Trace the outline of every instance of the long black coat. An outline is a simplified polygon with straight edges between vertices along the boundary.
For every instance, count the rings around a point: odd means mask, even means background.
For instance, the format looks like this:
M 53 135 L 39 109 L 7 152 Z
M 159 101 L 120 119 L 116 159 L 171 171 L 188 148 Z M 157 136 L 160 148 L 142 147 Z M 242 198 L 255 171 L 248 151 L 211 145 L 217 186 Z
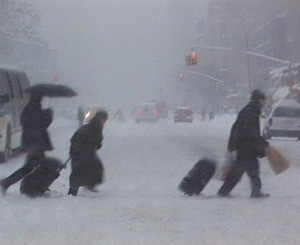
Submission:
M 265 157 L 265 149 L 269 144 L 265 139 L 260 136 L 259 117 L 260 113 L 261 113 L 259 105 L 257 101 L 250 101 L 239 113 L 235 122 L 232 127 L 228 144 L 228 151 L 237 151 L 237 160 L 253 160 L 259 157 Z
M 103 127 L 98 123 L 90 122 L 77 130 L 74 134 L 71 139 L 70 151 L 72 170 L 70 177 L 70 186 L 76 187 L 85 186 L 93 186 L 102 183 L 103 179 L 103 174 L 104 170 L 102 164 L 100 160 L 97 156 L 96 151 L 101 148 L 102 144 L 103 137 L 102 133 Z
M 40 103 L 35 101 L 30 101 L 24 108 L 21 114 L 20 118 L 20 122 L 22 126 L 22 149 L 26 151 L 48 151 L 53 149 L 47 129 L 52 121 L 52 111 L 49 109 L 43 110 Z

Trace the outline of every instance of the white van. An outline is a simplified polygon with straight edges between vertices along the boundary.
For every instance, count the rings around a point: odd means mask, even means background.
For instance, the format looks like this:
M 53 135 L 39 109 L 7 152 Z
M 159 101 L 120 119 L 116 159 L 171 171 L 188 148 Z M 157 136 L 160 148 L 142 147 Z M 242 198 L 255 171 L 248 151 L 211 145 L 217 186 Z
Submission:
M 20 149 L 22 129 L 20 123 L 20 116 L 24 106 L 28 103 L 29 95 L 22 92 L 29 87 L 29 82 L 27 77 L 25 73 L 19 69 L 15 68 L 0 66 L 0 162 L 5 162 L 12 156 L 14 152 Z
M 264 138 L 269 139 L 273 136 L 276 137 L 296 137 L 300 141 L 300 103 L 292 99 L 285 99 L 277 102 L 268 108 L 267 107 L 265 111 L 261 116 L 263 120 L 262 123 L 262 133 Z

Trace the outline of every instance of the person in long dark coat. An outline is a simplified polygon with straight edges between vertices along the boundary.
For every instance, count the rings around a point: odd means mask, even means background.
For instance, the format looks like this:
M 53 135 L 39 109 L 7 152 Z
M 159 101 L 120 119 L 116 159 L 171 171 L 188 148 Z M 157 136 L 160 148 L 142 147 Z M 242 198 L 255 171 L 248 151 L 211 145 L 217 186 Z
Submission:
M 38 94 L 32 94 L 29 102 L 24 108 L 21 114 L 20 121 L 23 130 L 22 135 L 22 144 L 21 142 L 22 149 L 30 154 L 34 152 L 42 152 L 49 151 L 53 150 L 53 149 L 47 129 L 50 125 L 52 121 L 53 113 L 50 108 L 46 109 L 42 109 L 41 100 L 42 102 L 42 97 Z
M 235 160 L 231 171 L 226 178 L 218 193 L 219 196 L 228 196 L 232 190 L 240 180 L 244 172 L 246 172 L 250 179 L 251 183 L 251 197 L 255 198 L 258 197 L 268 197 L 269 195 L 262 192 L 261 189 L 262 186 L 259 174 L 259 163 L 258 158 L 265 157 L 265 149 L 269 144 L 265 139 L 260 136 L 259 117 L 262 108 L 265 104 L 266 97 L 260 90 L 254 90 L 251 95 L 251 100 L 239 113 L 231 131 L 228 144 L 228 151 L 236 151 L 236 160 Z
M 1 180 L 0 185 L 2 193 L 5 194 L 8 188 L 13 184 L 17 182 L 33 170 L 36 166 L 40 164 L 41 159 L 45 158 L 44 152 L 53 150 L 53 148 L 47 130 L 52 121 L 53 113 L 50 108 L 46 109 L 42 109 L 41 100 L 42 102 L 42 95 L 33 93 L 31 96 L 28 104 L 24 108 L 21 114 L 20 118 L 20 122 L 22 126 L 22 130 L 21 147 L 24 152 L 27 152 L 27 156 L 24 165 L 7 178 Z
M 83 186 L 88 188 L 92 191 L 96 191 L 94 188 L 103 182 L 104 169 L 102 164 L 96 153 L 102 146 L 102 142 L 103 138 L 102 132 L 104 124 L 108 118 L 108 114 L 105 110 L 101 110 L 96 112 L 94 117 L 90 120 L 88 124 L 84 125 L 75 132 L 71 139 L 70 152 L 72 171 L 69 178 L 69 183 L 70 187 L 68 193 L 70 195 L 76 196 L 78 192 L 79 187 Z

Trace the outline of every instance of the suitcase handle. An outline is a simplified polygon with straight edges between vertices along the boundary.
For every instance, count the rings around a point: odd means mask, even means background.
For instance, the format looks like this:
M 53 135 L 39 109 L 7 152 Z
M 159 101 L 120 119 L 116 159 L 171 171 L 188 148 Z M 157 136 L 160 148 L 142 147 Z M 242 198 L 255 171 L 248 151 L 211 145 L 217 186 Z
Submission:
M 67 164 L 71 159 L 71 157 L 69 157 L 59 169 L 60 172 L 63 168 L 66 168 Z

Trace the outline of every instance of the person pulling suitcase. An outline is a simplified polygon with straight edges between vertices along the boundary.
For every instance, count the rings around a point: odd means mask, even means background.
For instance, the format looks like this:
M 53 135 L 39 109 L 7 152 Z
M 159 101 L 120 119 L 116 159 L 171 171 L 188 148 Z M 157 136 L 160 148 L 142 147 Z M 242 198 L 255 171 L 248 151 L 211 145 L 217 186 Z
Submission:
M 42 100 L 42 95 L 38 93 L 32 93 L 30 97 L 29 103 L 25 106 L 21 114 L 20 121 L 22 127 L 22 131 L 21 146 L 23 151 L 27 152 L 27 156 L 24 165 L 12 174 L 6 178 L 0 181 L 0 186 L 2 194 L 5 195 L 8 188 L 12 185 L 19 181 L 24 177 L 35 169 L 45 157 L 45 151 L 49 151 L 53 150 L 53 149 L 47 129 L 50 125 L 53 117 L 53 113 L 51 109 L 43 109 L 41 104 Z

